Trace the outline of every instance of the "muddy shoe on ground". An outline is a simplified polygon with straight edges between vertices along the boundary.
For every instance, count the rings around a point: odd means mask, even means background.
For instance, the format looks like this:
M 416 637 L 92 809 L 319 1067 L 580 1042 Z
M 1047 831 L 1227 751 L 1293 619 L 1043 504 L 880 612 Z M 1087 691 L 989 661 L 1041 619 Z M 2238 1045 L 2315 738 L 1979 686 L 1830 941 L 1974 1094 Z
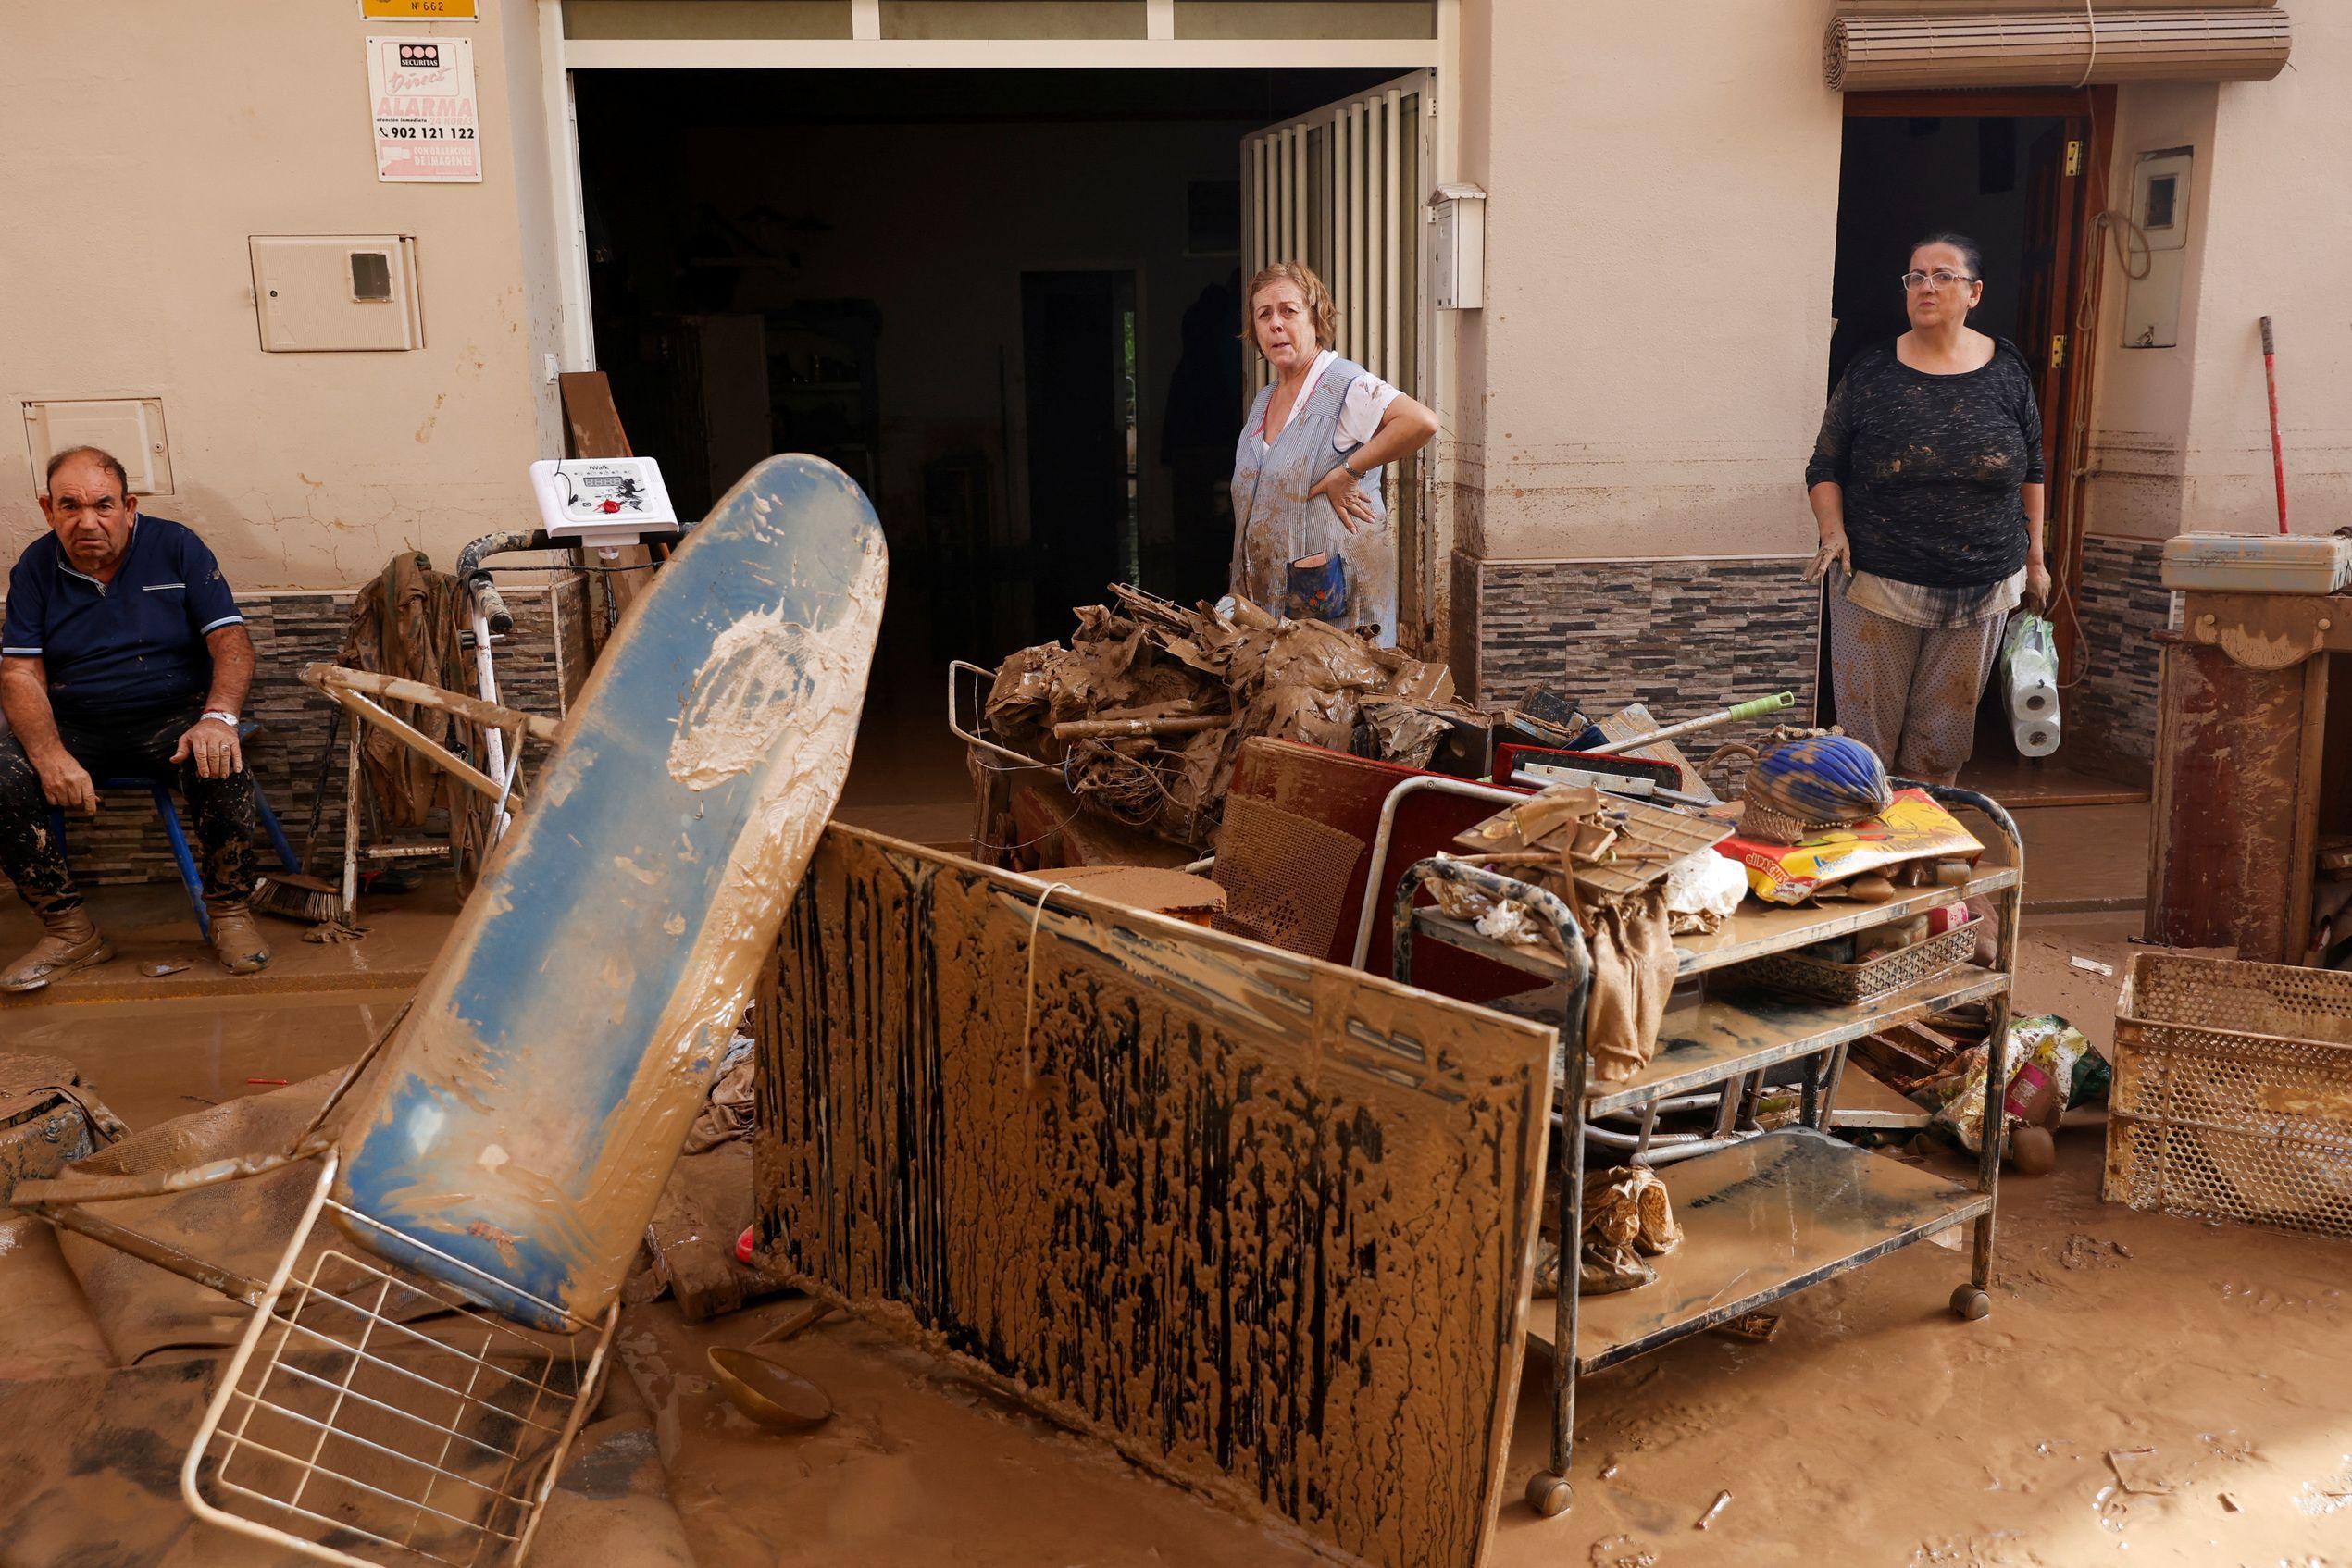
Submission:
M 257 972 L 268 963 L 271 954 L 244 901 L 207 902 L 211 927 L 210 939 L 222 968 L 231 975 L 243 975 Z
M 83 908 L 78 907 L 63 913 L 43 913 L 40 916 L 46 932 L 42 939 L 0 973 L 0 991 L 19 992 L 42 989 L 57 974 L 107 961 L 115 952 Z

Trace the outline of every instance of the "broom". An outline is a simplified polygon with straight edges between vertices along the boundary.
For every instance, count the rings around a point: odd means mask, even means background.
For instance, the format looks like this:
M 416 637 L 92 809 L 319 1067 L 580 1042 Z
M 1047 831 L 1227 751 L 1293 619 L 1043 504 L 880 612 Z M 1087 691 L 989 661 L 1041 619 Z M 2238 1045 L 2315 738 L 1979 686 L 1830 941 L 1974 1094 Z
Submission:
M 266 872 L 258 876 L 248 905 L 254 912 L 316 925 L 339 920 L 342 908 L 340 888 L 303 871 L 282 869 Z M 310 864 L 323 812 L 323 804 L 333 763 L 342 711 L 340 704 L 332 710 L 301 858 L 303 865 Z

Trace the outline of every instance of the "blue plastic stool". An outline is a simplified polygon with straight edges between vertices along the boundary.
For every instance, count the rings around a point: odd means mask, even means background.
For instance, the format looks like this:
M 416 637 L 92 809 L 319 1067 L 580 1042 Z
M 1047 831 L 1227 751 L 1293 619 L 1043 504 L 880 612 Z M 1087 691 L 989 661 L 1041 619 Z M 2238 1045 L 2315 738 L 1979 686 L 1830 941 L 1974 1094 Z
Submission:
M 201 876 L 186 837 L 172 794 L 170 781 L 163 777 L 130 777 L 96 780 L 98 790 L 144 790 L 149 792 L 168 839 L 181 880 L 202 936 L 210 940 L 210 920 L 205 903 Z M 292 873 L 299 866 L 279 822 L 256 779 L 255 793 L 257 817 L 266 831 L 282 869 Z M 63 813 L 53 806 L 50 812 L 51 829 L 61 848 L 65 842 Z

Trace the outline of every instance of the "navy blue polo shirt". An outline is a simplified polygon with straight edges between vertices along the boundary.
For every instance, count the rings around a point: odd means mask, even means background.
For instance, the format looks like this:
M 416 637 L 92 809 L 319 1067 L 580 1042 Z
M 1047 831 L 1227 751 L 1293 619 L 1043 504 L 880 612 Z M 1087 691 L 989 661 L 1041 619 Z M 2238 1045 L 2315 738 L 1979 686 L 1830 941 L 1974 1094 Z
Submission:
M 102 584 L 70 566 L 55 533 L 44 533 L 25 549 L 11 571 L 0 639 L 0 654 L 44 659 L 51 705 L 61 716 L 81 717 L 154 710 L 202 700 L 208 692 L 212 671 L 205 635 L 243 620 L 211 551 L 193 531 L 176 522 L 142 513 L 137 517 L 123 563 L 110 583 Z

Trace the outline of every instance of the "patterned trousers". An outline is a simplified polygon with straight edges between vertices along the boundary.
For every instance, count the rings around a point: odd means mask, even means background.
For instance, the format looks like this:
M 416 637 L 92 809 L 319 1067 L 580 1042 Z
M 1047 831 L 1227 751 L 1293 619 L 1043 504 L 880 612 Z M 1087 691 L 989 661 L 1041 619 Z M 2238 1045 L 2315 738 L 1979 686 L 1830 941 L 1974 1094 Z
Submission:
M 1914 627 L 1853 604 L 1834 586 L 1828 595 L 1833 678 L 1838 724 L 1847 733 L 1875 750 L 1891 773 L 1909 778 L 1942 779 L 1957 772 L 1973 752 L 1978 704 L 1997 660 L 2005 617 L 1997 613 L 1973 624 L 1938 630 Z

